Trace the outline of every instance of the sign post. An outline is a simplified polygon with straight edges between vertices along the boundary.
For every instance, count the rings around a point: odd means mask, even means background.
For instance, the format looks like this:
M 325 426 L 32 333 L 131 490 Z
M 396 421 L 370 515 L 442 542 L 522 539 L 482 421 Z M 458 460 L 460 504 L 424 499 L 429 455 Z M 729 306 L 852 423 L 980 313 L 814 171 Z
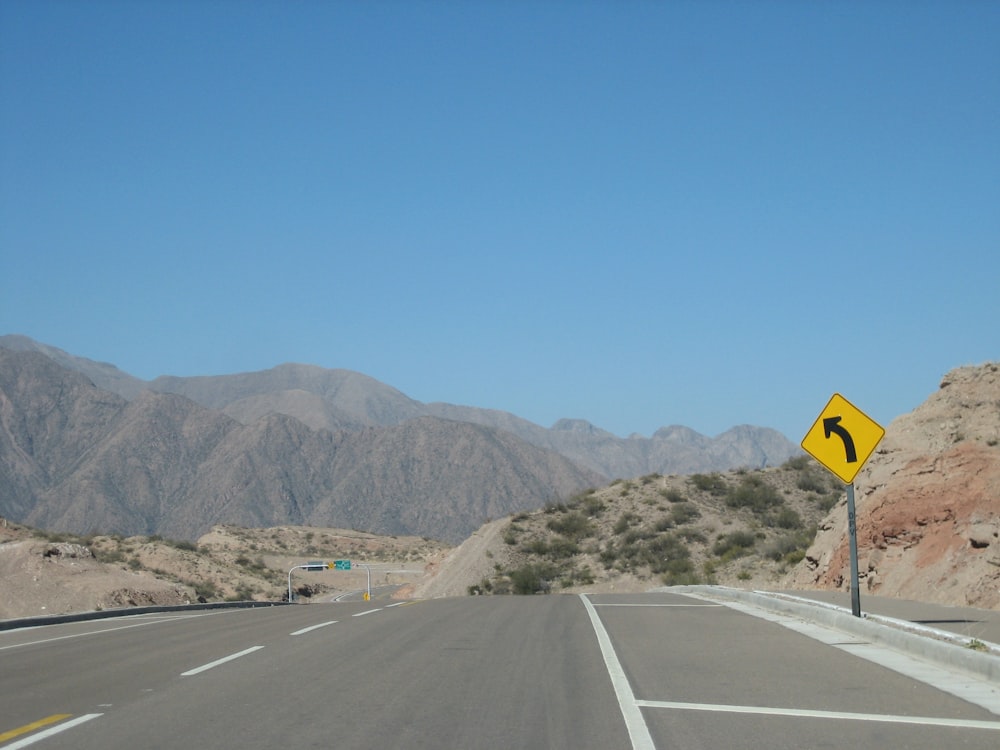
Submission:
M 856 530 L 856 517 L 854 479 L 884 435 L 884 429 L 873 420 L 839 394 L 835 393 L 800 443 L 802 448 L 847 485 L 848 524 L 851 576 L 852 614 L 857 617 L 861 617 Z

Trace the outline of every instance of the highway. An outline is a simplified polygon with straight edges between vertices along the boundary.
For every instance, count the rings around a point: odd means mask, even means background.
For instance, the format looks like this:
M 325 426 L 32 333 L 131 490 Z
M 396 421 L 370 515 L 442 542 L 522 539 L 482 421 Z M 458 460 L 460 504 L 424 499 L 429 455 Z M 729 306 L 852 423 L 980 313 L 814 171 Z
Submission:
M 235 610 L 164 613 L 0 631 L 0 748 L 164 748 L 481 748 L 668 749 L 877 747 L 927 749 L 956 746 L 994 750 L 1000 745 L 1000 706 L 980 705 L 860 656 L 866 647 L 831 631 L 797 630 L 737 609 L 672 592 L 637 595 L 483 597 L 390 603 L 381 600 Z

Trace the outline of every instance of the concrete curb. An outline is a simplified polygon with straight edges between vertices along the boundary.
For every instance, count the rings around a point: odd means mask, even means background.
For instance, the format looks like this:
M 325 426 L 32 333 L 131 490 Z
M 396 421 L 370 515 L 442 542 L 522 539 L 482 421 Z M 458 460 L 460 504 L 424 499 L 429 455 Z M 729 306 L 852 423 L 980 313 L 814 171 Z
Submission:
M 952 669 L 957 669 L 977 678 L 1000 684 L 1000 656 L 971 649 L 967 646 L 968 641 L 953 634 L 891 618 L 874 615 L 854 616 L 851 611 L 834 605 L 771 592 L 752 591 L 716 586 L 675 586 L 656 590 L 674 593 L 687 593 L 706 599 L 738 601 L 773 612 L 796 617 L 839 630 Z M 993 644 L 986 644 L 991 650 L 1000 648 Z
M 65 614 L 36 616 L 35 617 L 0 620 L 0 631 L 72 622 L 76 622 L 153 613 L 232 608 L 250 608 L 280 606 L 286 606 L 288 602 L 269 602 L 243 601 L 241 602 L 224 602 L 167 606 L 150 606 L 114 609 Z

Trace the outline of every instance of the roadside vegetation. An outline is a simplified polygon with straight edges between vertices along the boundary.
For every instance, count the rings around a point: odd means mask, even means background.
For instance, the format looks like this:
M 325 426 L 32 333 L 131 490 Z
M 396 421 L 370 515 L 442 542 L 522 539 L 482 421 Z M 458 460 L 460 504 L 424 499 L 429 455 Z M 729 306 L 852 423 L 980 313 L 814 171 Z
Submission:
M 631 480 L 617 480 L 605 488 L 588 490 L 534 512 L 513 514 L 502 536 L 507 549 L 506 562 L 494 564 L 493 574 L 468 587 L 468 594 L 530 594 L 583 590 L 600 583 L 609 591 L 617 579 L 628 578 L 654 585 L 766 583 L 782 576 L 803 559 L 815 536 L 818 523 L 843 496 L 843 485 L 807 456 L 799 456 L 776 468 L 687 475 L 650 475 Z

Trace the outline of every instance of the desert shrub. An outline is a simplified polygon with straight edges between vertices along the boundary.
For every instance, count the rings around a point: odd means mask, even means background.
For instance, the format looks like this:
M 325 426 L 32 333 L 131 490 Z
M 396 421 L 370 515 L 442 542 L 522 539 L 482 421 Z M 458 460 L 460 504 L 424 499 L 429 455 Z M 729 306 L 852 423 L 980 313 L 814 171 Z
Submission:
M 574 512 L 567 513 L 558 518 L 550 519 L 547 523 L 547 528 L 572 540 L 577 541 L 585 537 L 593 535 L 596 530 L 593 524 L 582 513 L 574 511 Z
M 211 600 L 218 597 L 219 593 L 215 585 L 212 581 L 200 581 L 196 582 L 185 582 L 194 589 L 197 597 L 207 600 Z
M 798 529 L 803 527 L 803 522 L 801 516 L 792 508 L 785 507 L 780 509 L 773 519 L 773 525 L 783 529 Z
M 802 470 L 809 466 L 811 458 L 805 454 L 801 455 L 795 456 L 787 460 L 782 466 L 782 468 L 793 470 Z
M 549 545 L 545 539 L 537 538 L 532 538 L 522 545 L 521 549 L 528 554 L 543 556 L 549 553 Z
M 112 564 L 122 562 L 125 560 L 125 555 L 121 550 L 116 548 L 116 549 L 104 551 L 98 550 L 92 550 L 95 558 L 100 562 Z
M 752 532 L 744 531 L 735 531 L 719 537 L 712 549 L 713 554 L 725 560 L 731 560 L 749 554 L 756 545 L 756 536 Z
M 824 478 L 813 470 L 806 470 L 801 473 L 796 482 L 798 489 L 809 492 L 825 493 L 827 484 Z
M 686 524 L 701 517 L 701 513 L 697 507 L 690 503 L 682 502 L 674 505 L 671 509 L 670 517 L 674 524 L 679 525 Z
M 687 501 L 684 494 L 675 488 L 668 489 L 664 489 L 660 491 L 660 495 L 669 502 L 674 503 L 679 503 Z
M 786 533 L 769 542 L 763 551 L 763 555 L 777 562 L 782 562 L 789 565 L 793 565 L 803 559 L 805 552 L 812 543 L 815 536 L 815 529 Z
M 559 570 L 552 565 L 544 563 L 529 563 L 509 572 L 513 593 L 520 595 L 531 595 L 537 593 L 545 593 L 549 590 L 551 581 L 558 577 Z
M 517 542 L 518 534 L 521 529 L 512 523 L 503 531 L 503 540 L 506 545 L 515 545 Z
M 710 474 L 694 474 L 690 476 L 689 480 L 694 487 L 699 490 L 717 496 L 725 495 L 727 492 L 727 485 L 723 477 L 717 471 Z
M 579 545 L 573 540 L 563 537 L 558 537 L 551 540 L 548 544 L 547 554 L 551 559 L 556 560 L 571 557 L 579 553 Z
M 642 521 L 641 517 L 634 513 L 626 511 L 619 518 L 616 522 L 613 528 L 613 532 L 620 535 L 626 532 L 632 525 Z
M 655 531 L 660 533 L 665 532 L 675 527 L 675 523 L 670 515 L 661 517 L 654 523 L 653 528 Z
M 600 516 L 606 508 L 606 504 L 601 499 L 594 495 L 590 495 L 584 499 L 582 504 L 584 513 L 589 517 L 595 517 Z
M 761 513 L 774 506 L 783 504 L 783 499 L 776 489 L 762 478 L 755 475 L 747 475 L 737 486 L 732 488 L 727 492 L 725 501 L 727 506 L 735 508 L 748 508 L 756 513 Z
M 703 532 L 699 528 L 688 526 L 687 527 L 679 528 L 676 532 L 677 536 L 688 543 L 697 543 L 706 544 L 708 540 Z
M 825 495 L 818 495 L 813 497 L 813 499 L 821 510 L 828 513 L 839 501 L 841 497 L 839 493 L 830 493 Z

